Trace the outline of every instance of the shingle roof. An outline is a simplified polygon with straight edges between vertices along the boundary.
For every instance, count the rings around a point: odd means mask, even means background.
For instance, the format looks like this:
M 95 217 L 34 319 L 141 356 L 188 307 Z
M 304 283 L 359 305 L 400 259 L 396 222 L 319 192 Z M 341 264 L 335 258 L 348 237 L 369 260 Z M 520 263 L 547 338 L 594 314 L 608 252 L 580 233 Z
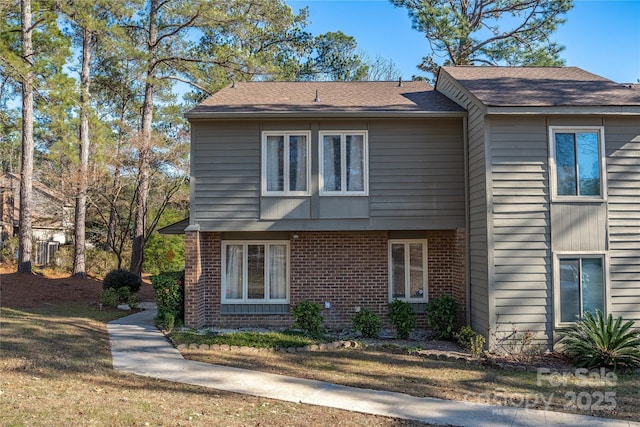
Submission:
M 435 90 L 427 82 L 409 81 L 399 86 L 398 82 L 236 82 L 235 86 L 230 85 L 217 92 L 185 115 L 191 117 L 220 113 L 253 113 L 257 114 L 322 113 L 392 113 L 463 112 L 462 108 Z M 319 100 L 315 102 L 316 94 Z
M 576 67 L 485 67 L 463 66 L 447 66 L 442 69 L 456 80 L 486 106 L 503 107 L 588 106 L 640 106 L 640 88 L 630 84 L 620 84 Z

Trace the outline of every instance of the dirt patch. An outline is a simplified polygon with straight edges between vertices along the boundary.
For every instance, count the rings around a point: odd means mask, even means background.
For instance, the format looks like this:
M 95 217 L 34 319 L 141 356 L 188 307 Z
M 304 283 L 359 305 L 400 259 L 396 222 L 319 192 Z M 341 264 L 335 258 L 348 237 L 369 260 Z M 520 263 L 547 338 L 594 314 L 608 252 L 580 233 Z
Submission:
M 16 273 L 15 267 L 0 266 L 0 306 L 15 308 L 33 308 L 40 307 L 46 304 L 75 303 L 98 304 L 102 291 L 102 281 L 94 278 L 82 279 L 59 273 L 47 271 L 43 274 L 32 274 Z M 145 280 L 138 295 L 140 301 L 153 301 L 154 299 L 151 285 Z

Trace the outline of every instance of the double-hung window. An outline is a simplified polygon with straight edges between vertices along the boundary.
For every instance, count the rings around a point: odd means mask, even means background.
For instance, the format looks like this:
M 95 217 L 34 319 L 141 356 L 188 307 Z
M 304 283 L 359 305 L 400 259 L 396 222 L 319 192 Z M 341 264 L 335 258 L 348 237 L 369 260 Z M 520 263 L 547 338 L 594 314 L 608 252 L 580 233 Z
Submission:
M 309 154 L 310 132 L 263 132 L 262 153 L 262 195 L 309 195 L 309 171 L 310 167 Z
M 605 291 L 606 287 L 605 274 L 605 259 L 603 255 L 580 255 L 571 254 L 557 256 L 556 309 L 560 312 L 556 314 L 556 323 L 565 323 L 574 322 L 582 318 L 585 312 L 590 312 L 595 315 L 596 309 L 605 312 Z
M 551 164 L 554 165 L 553 178 L 555 185 L 554 197 L 558 199 L 572 199 L 583 200 L 587 198 L 604 199 L 605 195 L 603 154 L 604 150 L 602 127 L 578 128 L 555 127 L 550 130 L 552 160 Z
M 389 294 L 390 300 L 397 299 L 412 302 L 424 302 L 428 299 L 427 284 L 427 240 L 389 240 Z
M 223 242 L 222 277 L 222 302 L 230 304 L 237 303 L 288 303 L 288 269 L 289 249 L 287 241 L 252 242 L 234 241 Z
M 320 195 L 367 195 L 368 189 L 367 132 L 360 131 L 356 132 L 345 132 L 328 131 L 320 133 L 320 170 L 321 174 Z

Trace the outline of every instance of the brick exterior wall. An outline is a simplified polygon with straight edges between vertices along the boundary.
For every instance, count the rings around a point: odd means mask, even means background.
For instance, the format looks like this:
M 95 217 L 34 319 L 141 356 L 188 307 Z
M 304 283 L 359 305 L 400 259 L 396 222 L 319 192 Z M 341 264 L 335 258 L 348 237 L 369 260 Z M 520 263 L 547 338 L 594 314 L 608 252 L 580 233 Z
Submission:
M 303 300 L 320 303 L 323 308 L 326 301 L 331 303 L 331 309 L 323 309 L 324 326 L 330 329 L 348 328 L 357 307 L 369 309 L 379 314 L 388 328 L 386 318 L 388 299 L 388 238 L 386 232 L 299 232 L 290 234 L 290 308 Z M 221 253 L 222 235 L 218 233 L 203 233 L 188 231 L 186 236 L 185 309 L 185 326 L 199 328 L 205 326 L 230 327 L 289 327 L 295 321 L 290 314 L 269 315 L 220 314 L 221 288 Z M 465 306 L 464 230 L 459 230 L 428 231 L 428 291 L 430 299 L 446 293 L 452 294 L 460 304 L 462 311 Z M 426 327 L 425 314 L 418 314 L 418 327 Z

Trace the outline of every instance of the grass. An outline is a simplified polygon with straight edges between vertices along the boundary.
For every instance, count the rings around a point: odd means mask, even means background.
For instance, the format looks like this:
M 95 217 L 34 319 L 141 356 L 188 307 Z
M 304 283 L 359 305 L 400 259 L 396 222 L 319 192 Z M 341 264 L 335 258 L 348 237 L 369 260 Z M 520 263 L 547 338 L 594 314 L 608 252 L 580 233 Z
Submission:
M 192 344 L 227 344 L 231 346 L 248 346 L 260 348 L 278 349 L 292 347 L 303 347 L 309 345 L 327 342 L 327 339 L 314 339 L 293 331 L 277 332 L 276 331 L 263 333 L 250 331 L 244 331 L 221 334 L 202 334 L 186 331 L 173 331 L 168 335 L 174 342 Z
M 1 425 L 13 426 L 88 425 L 108 426 L 161 425 L 190 426 L 244 426 L 253 425 L 283 426 L 316 425 L 320 419 L 324 425 L 349 426 L 414 426 L 423 424 L 415 422 L 241 395 L 121 373 L 112 369 L 110 347 L 105 322 L 120 316 L 120 312 L 98 310 L 85 304 L 54 304 L 35 309 L 0 308 L 0 403 Z
M 563 377 L 550 366 L 549 371 L 531 372 L 516 372 L 487 367 L 479 363 L 471 363 L 433 360 L 421 357 L 409 349 L 401 353 L 397 347 L 378 347 L 297 353 L 272 352 L 262 353 L 232 352 L 218 352 L 195 350 L 182 350 L 186 358 L 204 362 L 232 366 L 330 382 L 344 385 L 406 393 L 420 397 L 426 396 L 473 402 L 517 406 L 533 409 L 545 409 L 604 417 L 637 420 L 640 412 L 640 375 L 630 373 L 604 377 L 592 372 L 592 379 L 580 372 Z

